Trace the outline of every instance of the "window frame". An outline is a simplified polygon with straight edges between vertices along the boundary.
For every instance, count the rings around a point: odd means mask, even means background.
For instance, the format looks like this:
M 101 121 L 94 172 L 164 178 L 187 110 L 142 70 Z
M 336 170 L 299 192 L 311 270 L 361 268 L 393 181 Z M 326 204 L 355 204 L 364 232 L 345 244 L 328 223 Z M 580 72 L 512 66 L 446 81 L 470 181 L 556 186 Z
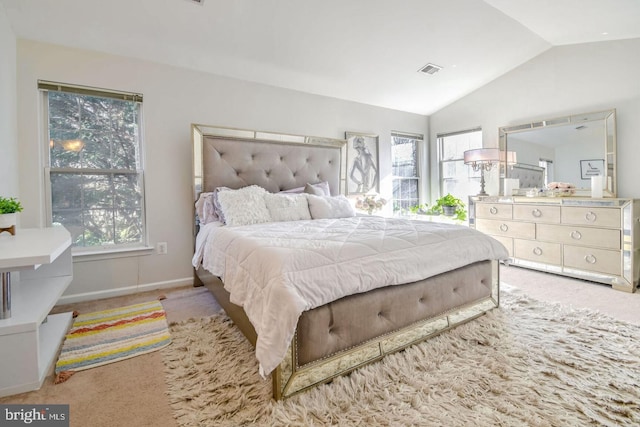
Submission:
M 135 243 L 107 244 L 87 246 L 72 246 L 72 253 L 74 257 L 81 256 L 83 261 L 88 261 L 105 258 L 117 258 L 129 256 L 136 253 L 147 254 L 154 250 L 149 245 L 149 236 L 146 203 L 144 140 L 144 129 L 143 96 L 140 94 L 128 92 L 38 80 L 38 88 L 40 95 L 42 118 L 41 137 L 43 142 L 42 147 L 42 160 L 44 172 L 45 222 L 47 226 L 53 226 L 53 215 L 51 175 L 57 173 L 67 173 L 76 175 L 89 174 L 96 172 L 101 175 L 116 174 L 136 175 L 140 191 L 140 206 L 141 210 L 140 221 L 142 230 L 140 241 Z M 138 104 L 137 119 L 138 128 L 136 170 L 61 167 L 63 168 L 51 168 L 49 116 L 49 92 L 55 91 L 134 102 Z
M 475 127 L 459 131 L 444 133 L 440 133 L 436 134 L 437 161 L 438 163 L 438 185 L 439 197 L 444 196 L 445 181 L 444 176 L 444 162 L 450 162 L 463 161 L 463 158 L 447 159 L 443 159 L 444 147 L 443 148 L 444 138 L 471 133 L 480 132 L 481 138 L 479 149 L 483 147 L 482 134 L 482 127 Z M 480 180 L 480 176 L 478 173 L 478 183 Z M 471 182 L 471 176 L 469 180 Z
M 420 204 L 422 199 L 422 182 L 421 163 L 420 159 L 424 149 L 424 135 L 417 133 L 397 131 L 391 131 L 391 166 L 392 172 L 391 176 L 392 186 L 392 195 L 391 200 L 393 213 L 402 214 L 402 209 L 396 212 L 393 208 L 395 203 L 395 199 L 393 196 L 393 185 L 396 180 L 417 180 L 417 204 Z M 394 140 L 395 137 L 412 139 L 416 141 L 415 164 L 416 175 L 411 177 L 404 177 L 393 175 L 393 166 L 394 158 L 393 154 Z

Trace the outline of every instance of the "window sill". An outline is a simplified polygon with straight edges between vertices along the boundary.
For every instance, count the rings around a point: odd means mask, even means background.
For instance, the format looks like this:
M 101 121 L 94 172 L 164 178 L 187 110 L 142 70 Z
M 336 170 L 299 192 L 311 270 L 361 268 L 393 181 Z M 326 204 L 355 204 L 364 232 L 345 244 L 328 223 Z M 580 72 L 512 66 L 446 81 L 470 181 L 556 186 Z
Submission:
M 73 262 L 86 262 L 103 260 L 108 259 L 122 258 L 138 256 L 145 256 L 150 255 L 154 252 L 154 248 L 149 246 L 135 246 L 137 247 L 119 248 L 110 248 L 76 251 L 75 253 L 72 249 Z

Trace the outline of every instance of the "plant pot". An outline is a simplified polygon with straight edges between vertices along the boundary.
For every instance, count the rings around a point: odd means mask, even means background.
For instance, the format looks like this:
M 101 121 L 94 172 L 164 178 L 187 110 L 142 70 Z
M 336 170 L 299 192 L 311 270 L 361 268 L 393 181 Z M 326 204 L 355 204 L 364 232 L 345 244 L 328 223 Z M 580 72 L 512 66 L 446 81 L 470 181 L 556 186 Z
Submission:
M 9 228 L 16 225 L 17 215 L 16 213 L 9 213 L 5 214 L 0 214 L 0 229 L 5 228 Z
M 7 232 L 12 235 L 15 235 L 17 218 L 17 213 L 10 213 L 6 214 L 0 214 L 0 233 Z
M 456 206 L 445 206 L 447 205 L 443 206 L 443 212 L 445 216 L 454 216 L 456 212 Z

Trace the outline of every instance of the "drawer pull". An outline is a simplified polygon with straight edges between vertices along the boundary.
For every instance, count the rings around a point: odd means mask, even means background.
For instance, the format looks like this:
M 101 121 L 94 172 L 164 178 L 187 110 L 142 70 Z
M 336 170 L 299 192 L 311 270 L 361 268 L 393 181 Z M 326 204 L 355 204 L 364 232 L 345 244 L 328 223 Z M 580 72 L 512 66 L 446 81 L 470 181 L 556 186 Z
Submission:
M 490 208 L 490 213 L 494 215 L 498 213 L 498 209 L 494 206 Z
M 532 216 L 538 218 L 542 216 L 542 212 L 537 208 L 536 208 L 532 210 Z
M 509 228 L 506 224 L 501 224 L 499 228 L 500 230 L 500 231 L 504 232 L 508 231 L 508 227 Z
M 597 214 L 592 211 L 590 211 L 585 214 L 585 219 L 589 222 L 595 222 L 597 218 Z
M 585 255 L 584 260 L 589 264 L 594 264 L 598 261 L 597 260 L 595 256 L 591 254 L 587 255 Z
M 580 240 L 582 236 L 580 232 L 576 230 L 575 230 L 570 233 L 571 238 L 573 238 L 575 240 Z
M 543 252 L 541 248 L 540 247 L 536 247 L 533 249 L 533 253 L 538 256 L 542 255 L 542 251 Z

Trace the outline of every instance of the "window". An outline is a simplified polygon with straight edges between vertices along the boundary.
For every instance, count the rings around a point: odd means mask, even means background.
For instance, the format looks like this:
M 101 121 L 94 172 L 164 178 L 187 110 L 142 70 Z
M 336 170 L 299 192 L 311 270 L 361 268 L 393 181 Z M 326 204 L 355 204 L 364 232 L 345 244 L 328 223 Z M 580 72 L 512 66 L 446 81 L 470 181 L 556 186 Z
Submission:
M 539 166 L 543 168 L 544 170 L 544 182 L 545 186 L 551 182 L 555 181 L 554 177 L 553 162 L 552 160 L 544 159 L 541 158 L 539 161 Z
M 43 92 L 48 146 L 48 167 L 46 171 L 49 211 L 52 224 L 62 224 L 70 231 L 74 247 L 88 249 L 122 249 L 146 244 L 142 159 L 141 154 L 141 117 L 142 95 L 111 91 L 39 81 L 39 89 Z
M 391 134 L 392 150 L 393 197 L 393 208 L 394 212 L 405 210 L 412 206 L 419 204 L 419 169 L 418 160 L 419 144 L 423 139 L 422 135 L 395 133 Z
M 472 168 L 464 164 L 464 151 L 477 148 L 482 148 L 482 133 L 480 128 L 471 130 L 447 134 L 438 135 L 437 139 L 438 144 L 440 171 L 440 184 L 441 196 L 450 193 L 461 200 L 465 200 L 471 195 L 477 194 L 480 190 L 480 172 L 474 172 Z

